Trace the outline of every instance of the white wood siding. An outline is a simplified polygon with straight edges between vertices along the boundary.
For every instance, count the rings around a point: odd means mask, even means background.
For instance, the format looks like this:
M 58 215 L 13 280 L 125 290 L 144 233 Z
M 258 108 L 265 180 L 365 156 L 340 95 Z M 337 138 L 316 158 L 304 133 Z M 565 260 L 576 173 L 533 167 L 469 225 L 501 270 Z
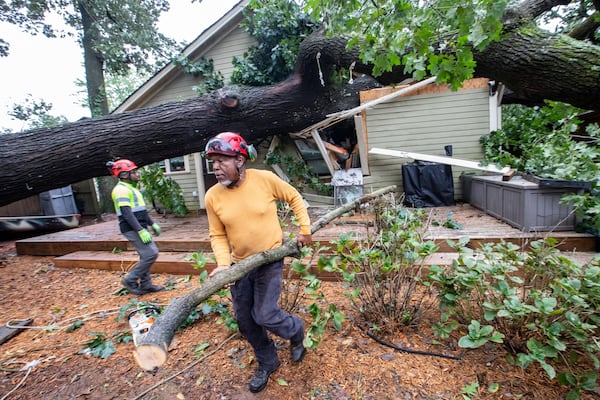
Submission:
M 254 39 L 246 33 L 238 26 L 227 35 L 219 40 L 214 42 L 208 50 L 200 56 L 191 61 L 195 62 L 199 61 L 203 55 L 205 59 L 213 59 L 214 67 L 215 71 L 219 71 L 223 74 L 225 84 L 229 84 L 233 68 L 232 60 L 236 56 L 241 57 L 250 46 L 255 43 Z M 154 96 L 148 100 L 144 107 L 153 106 L 178 100 L 183 100 L 198 96 L 192 88 L 200 83 L 203 78 L 199 76 L 195 77 L 191 75 L 180 72 Z
M 453 157 L 476 161 L 483 159 L 483 153 L 479 140 L 481 136 L 489 133 L 490 120 L 487 88 L 430 94 L 402 97 L 388 103 L 382 103 L 367 111 L 368 148 L 375 147 L 437 155 L 445 155 L 444 146 L 453 145 Z M 402 183 L 402 164 L 412 162 L 413 160 L 369 154 L 369 175 L 364 178 L 365 191 L 371 192 L 393 184 L 398 186 L 398 193 L 403 192 Z M 469 170 L 460 167 L 452 166 L 455 195 L 456 200 L 462 199 L 461 173 Z
M 233 69 L 232 61 L 234 56 L 241 57 L 248 47 L 255 43 L 254 39 L 246 33 L 238 26 L 219 41 L 215 41 L 209 49 L 203 54 L 206 59 L 213 59 L 215 71 L 220 71 L 224 76 L 225 84 L 229 82 Z M 168 83 L 154 96 L 148 100 L 144 107 L 148 107 L 179 100 L 183 100 L 198 96 L 192 88 L 200 83 L 202 79 L 182 72 L 177 74 L 175 78 Z M 168 175 L 179 184 L 182 189 L 187 208 L 191 211 L 199 211 L 200 207 L 199 196 L 204 196 L 204 193 L 199 193 L 197 185 L 196 168 L 193 155 L 189 155 L 190 168 L 189 172 L 174 173 Z M 200 57 L 191 61 L 199 61 Z M 198 196 L 192 196 L 195 191 Z
M 199 198 L 198 196 L 203 195 L 198 193 L 198 187 L 195 172 L 196 165 L 195 164 L 194 158 L 191 154 L 189 157 L 189 166 L 190 168 L 188 172 L 179 172 L 166 175 L 168 176 L 178 183 L 182 190 L 186 206 L 189 211 L 196 211 L 200 209 Z M 196 196 L 193 195 L 195 191 Z

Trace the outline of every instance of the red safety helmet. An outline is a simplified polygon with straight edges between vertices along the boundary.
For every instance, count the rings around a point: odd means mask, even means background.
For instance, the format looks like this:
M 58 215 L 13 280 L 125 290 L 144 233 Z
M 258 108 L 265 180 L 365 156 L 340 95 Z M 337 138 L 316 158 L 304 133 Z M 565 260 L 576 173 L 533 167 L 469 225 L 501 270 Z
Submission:
M 240 154 L 244 156 L 251 161 L 255 160 L 257 156 L 257 153 L 253 145 L 248 145 L 244 139 L 239 134 L 232 132 L 223 132 L 218 134 L 207 142 L 205 149 L 205 153 L 206 157 L 210 157 L 215 154 L 219 154 L 234 157 Z
M 120 174 L 126 172 L 130 172 L 133 170 L 138 169 L 137 165 L 133 162 L 129 160 L 125 159 L 118 159 L 120 160 L 106 162 L 106 165 L 110 172 L 112 176 L 116 177 L 120 177 Z

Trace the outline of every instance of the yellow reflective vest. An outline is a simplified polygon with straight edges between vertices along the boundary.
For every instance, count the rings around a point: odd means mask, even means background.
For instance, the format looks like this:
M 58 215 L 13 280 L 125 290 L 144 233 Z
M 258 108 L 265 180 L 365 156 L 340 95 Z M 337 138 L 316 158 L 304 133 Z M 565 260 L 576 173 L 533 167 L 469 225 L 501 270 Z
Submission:
M 122 232 L 130 231 L 135 229 L 123 218 L 121 207 L 130 207 L 135 217 L 142 227 L 145 228 L 153 223 L 148 214 L 145 201 L 141 191 L 134 186 L 124 181 L 119 181 L 112 191 L 112 198 L 119 221 L 119 225 Z

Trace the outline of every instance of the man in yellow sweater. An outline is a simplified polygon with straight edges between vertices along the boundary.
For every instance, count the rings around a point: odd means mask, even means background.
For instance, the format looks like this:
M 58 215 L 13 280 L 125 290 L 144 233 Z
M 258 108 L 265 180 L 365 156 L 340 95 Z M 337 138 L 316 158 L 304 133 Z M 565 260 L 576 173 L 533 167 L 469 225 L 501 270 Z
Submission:
M 297 240 L 299 246 L 308 245 L 312 242 L 308 212 L 301 196 L 297 190 L 271 172 L 244 168 L 247 160 L 254 161 L 257 152 L 238 133 L 222 132 L 207 142 L 205 154 L 213 162 L 213 169 L 218 183 L 207 191 L 205 198 L 211 244 L 217 263 L 213 274 L 253 254 L 281 246 L 283 236 L 277 213 L 277 199 L 289 203 L 300 224 L 300 233 Z M 282 287 L 282 277 L 283 259 L 257 268 L 237 281 L 231 288 L 234 309 L 240 332 L 249 342 L 253 348 L 258 364 L 256 371 L 249 384 L 250 391 L 259 392 L 266 387 L 270 375 L 279 368 L 280 363 L 275 346 L 268 332 L 290 340 L 290 354 L 293 362 L 301 362 L 306 352 L 303 342 L 304 336 L 304 323 L 298 316 L 289 314 L 278 307 L 278 302 Z

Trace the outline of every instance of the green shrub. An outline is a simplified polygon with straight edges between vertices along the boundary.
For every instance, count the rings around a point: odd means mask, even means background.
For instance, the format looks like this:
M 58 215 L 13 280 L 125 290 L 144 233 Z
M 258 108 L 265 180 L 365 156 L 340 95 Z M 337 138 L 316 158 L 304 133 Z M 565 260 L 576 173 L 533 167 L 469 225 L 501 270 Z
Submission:
M 426 216 L 424 211 L 383 203 L 375 207 L 376 223 L 376 230 L 363 237 L 342 236 L 337 240 L 331 242 L 336 246 L 333 257 L 322 257 L 319 262 L 320 269 L 339 273 L 351 288 L 350 294 L 353 299 L 353 305 L 371 327 L 375 327 L 382 332 L 392 332 L 400 326 L 411 326 L 419 323 L 429 303 L 424 302 L 427 296 L 423 292 L 424 286 L 419 284 L 419 278 L 424 268 L 424 259 L 439 249 L 432 240 L 423 240 Z
M 600 149 L 598 145 L 600 130 L 597 124 L 588 125 L 585 130 L 587 141 L 574 141 L 574 136 L 581 131 L 581 121 L 577 117 L 581 110 L 566 104 L 548 101 L 543 107 L 527 107 L 519 105 L 503 106 L 503 128 L 481 138 L 486 162 L 510 166 L 522 172 L 528 172 L 538 177 L 561 180 L 585 181 L 591 183 L 591 191 L 566 195 L 561 199 L 561 203 L 573 206 L 581 221 L 579 230 L 596 234 L 600 233 L 600 200 L 598 182 L 600 170 Z
M 179 216 L 185 216 L 188 211 L 183 196 L 181 188 L 172 178 L 165 176 L 162 170 L 157 163 L 144 167 L 140 180 L 143 186 L 142 191 L 149 201 L 154 204 L 158 201 L 165 209 L 170 211 Z
M 600 365 L 597 355 L 600 349 L 597 339 L 600 328 L 600 315 L 597 310 L 600 302 L 600 268 L 596 262 L 581 266 L 561 254 L 556 248 L 556 242 L 553 238 L 531 243 L 528 252 L 521 251 L 513 243 L 483 244 L 481 251 L 475 252 L 465 247 L 466 242 L 451 243 L 459 253 L 459 257 L 448 267 L 432 266 L 427 277 L 428 284 L 437 290 L 444 315 L 435 331 L 447 334 L 452 331 L 444 328 L 467 329 L 468 333 L 459 339 L 459 345 L 471 348 L 479 347 L 488 342 L 502 343 L 509 352 L 511 361 L 524 369 L 536 361 L 552 380 L 557 377 L 556 368 L 567 368 L 560 376 L 562 382 L 572 383 L 574 393 L 589 386 L 592 371 L 584 369 L 592 365 L 596 370 Z

